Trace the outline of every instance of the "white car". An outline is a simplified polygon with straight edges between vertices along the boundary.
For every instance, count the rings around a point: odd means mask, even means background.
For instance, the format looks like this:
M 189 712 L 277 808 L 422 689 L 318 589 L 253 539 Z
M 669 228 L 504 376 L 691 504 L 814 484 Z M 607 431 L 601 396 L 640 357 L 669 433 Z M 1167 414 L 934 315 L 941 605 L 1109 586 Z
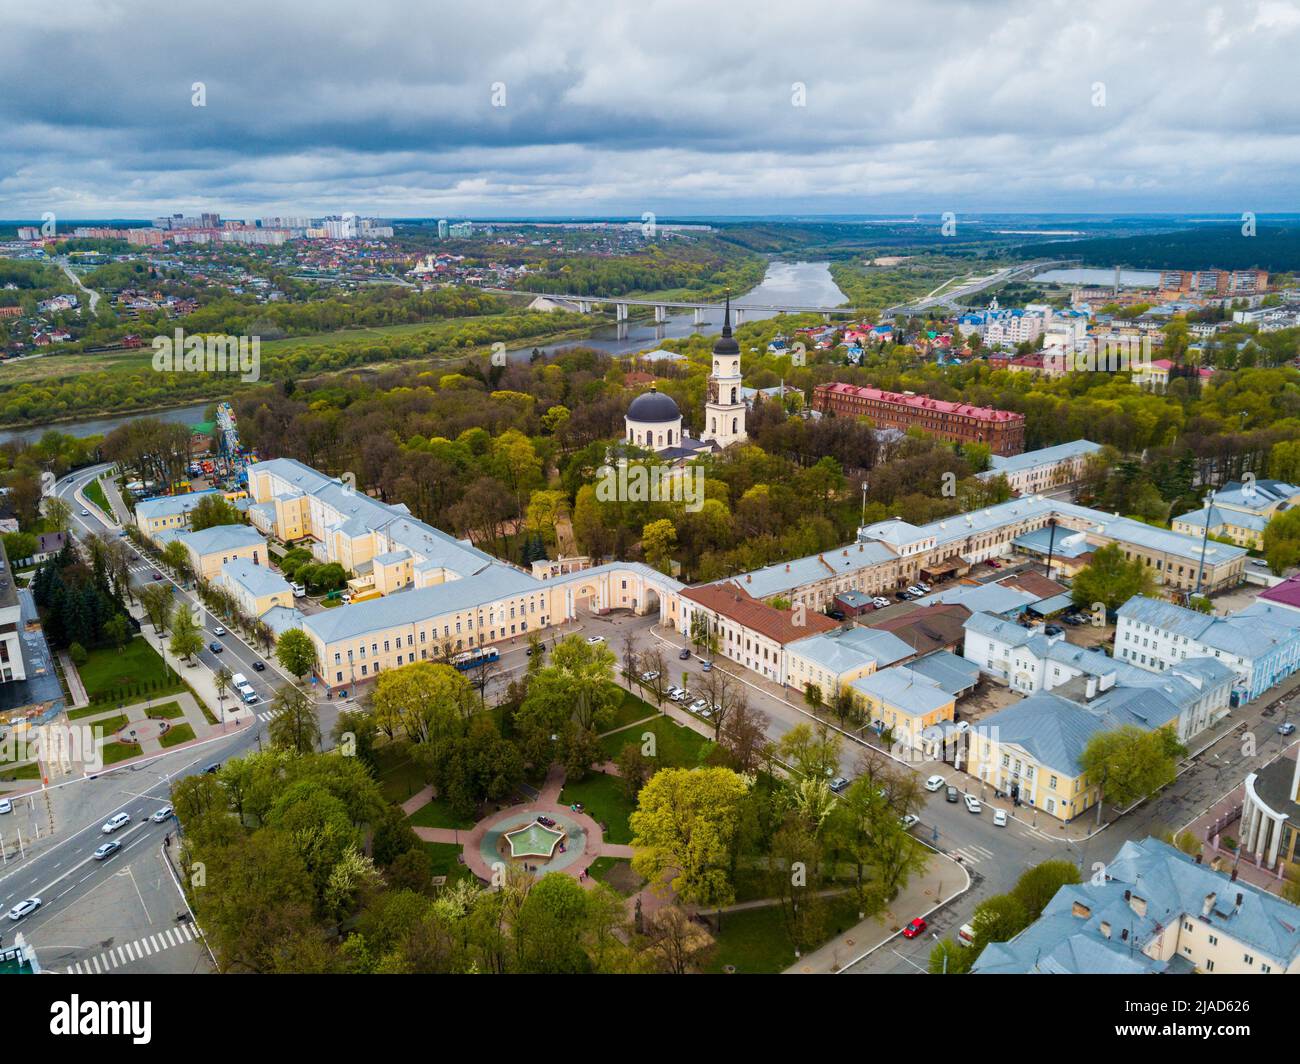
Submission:
M 915 586 L 923 592 L 928 594 L 931 590 L 931 586 L 927 583 L 923 582 L 918 582 Z
M 996 826 L 1006 826 L 1008 821 L 1008 815 L 1005 809 L 998 809 L 994 811 L 993 822 Z
M 154 823 L 161 823 L 170 818 L 173 814 L 173 807 L 168 804 L 153 813 L 150 818 Z
M 590 645 L 593 645 L 601 643 L 605 641 L 603 636 L 595 635 L 587 638 L 586 642 Z
M 909 814 L 901 818 L 900 822 L 905 830 L 910 830 L 913 826 L 919 822 L 919 816 L 913 814 Z
M 0 814 L 7 814 L 12 812 L 12 804 L 11 800 L 6 798 L 7 799 L 0 799 Z
M 974 795 L 966 794 L 964 800 L 966 807 L 971 814 L 980 814 L 982 809 L 981 803 Z
M 112 840 L 101 845 L 94 851 L 93 858 L 97 861 L 101 861 L 106 859 L 121 848 L 121 843 L 115 840 Z
M 112 834 L 132 821 L 128 813 L 123 812 L 115 815 L 102 825 L 101 832 L 105 834 Z
M 649 683 L 659 678 L 660 674 L 658 671 L 651 670 L 641 674 L 641 681 Z
M 926 780 L 924 785 L 926 790 L 930 792 L 935 792 L 942 788 L 946 782 L 943 776 L 937 775 L 932 775 Z
M 843 777 L 838 776 L 830 781 L 830 789 L 837 794 L 841 794 L 849 787 L 849 781 Z
M 918 597 L 922 596 L 927 593 L 915 584 L 906 589 L 909 594 Z
M 680 704 L 686 704 L 691 698 L 690 692 L 684 689 L 679 689 L 677 693 L 671 696 L 672 700 Z
M 709 704 L 707 700 L 703 698 L 697 698 L 689 707 L 691 711 L 698 713 L 709 708 Z
M 80 510 L 80 515 L 84 517 L 85 516 L 90 516 L 90 511 L 84 508 Z
M 217 625 L 213 630 L 215 635 L 219 637 L 224 636 L 228 633 L 223 626 Z
M 891 604 L 888 599 L 881 597 L 873 598 L 873 606 L 878 609 L 886 608 Z
M 13 907 L 7 914 L 8 918 L 12 921 L 17 921 L 39 909 L 42 903 L 40 898 L 34 898 L 24 900 Z

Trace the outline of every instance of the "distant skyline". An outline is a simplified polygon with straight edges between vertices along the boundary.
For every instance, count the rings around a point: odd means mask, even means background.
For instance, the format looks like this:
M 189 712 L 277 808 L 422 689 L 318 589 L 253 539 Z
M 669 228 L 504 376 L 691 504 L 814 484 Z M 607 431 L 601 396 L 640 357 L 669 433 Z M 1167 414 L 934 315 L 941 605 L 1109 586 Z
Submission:
M 180 10 L 155 0 L 113 6 L 89 0 L 1 0 L 7 57 L 0 69 L 0 218 L 35 219 L 45 212 L 82 220 L 218 211 L 236 217 L 349 210 L 384 217 L 526 217 L 811 215 L 1217 213 L 1287 213 L 1300 206 L 1300 105 L 1291 89 L 1300 44 L 1300 4 L 1282 0 L 1232 0 L 1206 5 L 1130 0 L 865 3 L 807 0 L 794 6 L 724 3 L 500 3 L 452 9 L 395 2 L 234 4 Z

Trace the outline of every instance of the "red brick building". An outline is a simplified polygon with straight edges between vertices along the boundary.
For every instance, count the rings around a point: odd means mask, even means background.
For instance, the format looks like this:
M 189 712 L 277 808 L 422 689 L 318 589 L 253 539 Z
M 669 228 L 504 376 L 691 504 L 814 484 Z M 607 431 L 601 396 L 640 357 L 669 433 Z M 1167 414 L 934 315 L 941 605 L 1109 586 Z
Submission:
M 943 440 L 960 443 L 982 443 L 989 446 L 993 454 L 1004 456 L 1019 454 L 1024 450 L 1025 423 L 1023 414 L 941 400 L 913 393 L 898 393 L 837 382 L 820 384 L 814 389 L 813 408 L 823 414 L 833 413 L 837 416 L 866 416 L 878 428 L 891 428 L 903 431 L 915 427 Z

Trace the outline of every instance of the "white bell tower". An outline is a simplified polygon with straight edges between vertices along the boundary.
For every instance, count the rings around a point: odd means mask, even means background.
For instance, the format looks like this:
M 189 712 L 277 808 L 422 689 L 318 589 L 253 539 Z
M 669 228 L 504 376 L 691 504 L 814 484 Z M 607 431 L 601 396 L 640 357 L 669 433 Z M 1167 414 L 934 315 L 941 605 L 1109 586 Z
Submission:
M 740 348 L 732 333 L 730 322 L 730 307 L 728 294 L 721 336 L 714 346 L 712 356 L 712 370 L 708 382 L 704 429 L 700 436 L 703 441 L 715 441 L 723 448 L 746 440 L 745 417 L 746 409 L 740 394 L 742 381 Z

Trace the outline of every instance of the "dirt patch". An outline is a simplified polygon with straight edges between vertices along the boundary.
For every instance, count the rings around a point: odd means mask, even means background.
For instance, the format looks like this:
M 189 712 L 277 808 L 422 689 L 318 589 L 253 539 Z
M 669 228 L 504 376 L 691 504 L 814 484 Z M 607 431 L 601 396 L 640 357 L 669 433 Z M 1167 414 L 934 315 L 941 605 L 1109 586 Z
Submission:
M 958 720 L 970 723 L 975 723 L 987 716 L 1022 700 L 1023 696 L 1006 686 L 994 682 L 986 678 L 982 678 L 976 690 L 966 698 L 959 702 L 957 708 Z

